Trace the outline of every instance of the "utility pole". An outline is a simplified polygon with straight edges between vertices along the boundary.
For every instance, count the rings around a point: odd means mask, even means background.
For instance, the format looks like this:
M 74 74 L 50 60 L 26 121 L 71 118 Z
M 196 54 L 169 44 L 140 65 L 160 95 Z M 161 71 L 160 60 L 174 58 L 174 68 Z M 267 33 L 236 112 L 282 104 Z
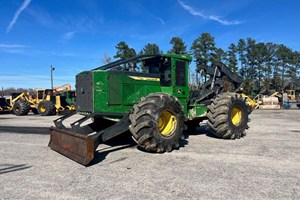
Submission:
M 50 68 L 51 76 L 51 89 L 53 89 L 53 72 L 55 69 L 51 64 Z

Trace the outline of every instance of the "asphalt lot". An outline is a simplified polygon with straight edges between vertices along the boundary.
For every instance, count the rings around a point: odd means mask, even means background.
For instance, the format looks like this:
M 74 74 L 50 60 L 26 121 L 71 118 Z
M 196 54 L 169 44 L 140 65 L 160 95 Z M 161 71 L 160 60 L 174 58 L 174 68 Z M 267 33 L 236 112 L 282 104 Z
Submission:
M 146 153 L 137 149 L 130 137 L 124 137 L 115 139 L 106 144 L 99 146 L 95 161 L 88 168 L 74 162 L 47 148 L 49 137 L 48 130 L 56 116 L 44 117 L 31 115 L 20 117 L 8 114 L 0 114 L 0 199 L 300 199 L 300 110 L 279 110 L 267 111 L 255 110 L 251 115 L 250 127 L 245 138 L 233 141 L 217 139 L 206 135 L 207 130 L 204 126 L 198 129 L 196 133 L 190 135 L 181 148 L 170 153 L 158 154 Z

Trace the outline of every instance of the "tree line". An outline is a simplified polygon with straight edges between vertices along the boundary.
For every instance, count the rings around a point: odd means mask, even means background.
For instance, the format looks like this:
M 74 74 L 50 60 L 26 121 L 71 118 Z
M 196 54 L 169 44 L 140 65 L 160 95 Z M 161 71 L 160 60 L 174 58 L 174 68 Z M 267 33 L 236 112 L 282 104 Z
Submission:
M 192 56 L 196 65 L 195 71 L 191 73 L 191 84 L 200 84 L 206 80 L 206 76 L 201 70 L 202 65 L 210 67 L 217 62 L 222 62 L 230 68 L 234 72 L 243 77 L 243 86 L 246 93 L 252 95 L 260 93 L 266 93 L 269 91 L 277 91 L 281 92 L 287 89 L 295 89 L 300 87 L 300 79 L 299 75 L 300 67 L 300 51 L 295 51 L 283 44 L 277 44 L 270 42 L 266 43 L 262 42 L 258 42 L 252 38 L 240 39 L 235 43 L 231 43 L 226 49 L 218 48 L 215 42 L 215 38 L 209 33 L 203 33 L 194 40 L 189 49 L 183 40 L 179 37 L 172 37 L 170 41 L 171 48 L 165 53 L 176 54 L 188 54 Z M 116 53 L 112 58 L 119 59 L 127 59 L 137 55 L 152 54 L 162 54 L 163 52 L 157 44 L 148 43 L 138 53 L 135 49 L 131 47 L 125 42 L 121 41 L 116 46 Z M 104 62 L 108 63 L 112 60 L 109 56 L 105 55 Z
M 4 89 L 3 87 L 2 90 L 0 92 L 0 97 L 3 96 L 9 96 L 14 93 L 21 93 L 26 91 L 29 92 L 30 95 L 34 95 L 35 93 L 34 89 L 30 88 L 28 89 L 22 88 L 18 88 L 11 87 Z
M 272 91 L 282 92 L 287 89 L 300 89 L 300 79 L 299 75 L 300 67 L 300 51 L 295 51 L 283 44 L 277 44 L 270 42 L 266 43 L 262 42 L 258 42 L 251 38 L 239 39 L 236 43 L 232 43 L 225 49 L 217 47 L 214 37 L 209 33 L 202 33 L 194 40 L 189 49 L 181 37 L 172 37 L 170 41 L 171 48 L 165 53 L 174 54 L 187 54 L 191 55 L 196 66 L 194 71 L 190 69 L 190 85 L 200 85 L 207 79 L 206 74 L 200 69 L 204 66 L 212 67 L 213 63 L 218 62 L 222 62 L 230 68 L 234 72 L 243 77 L 243 87 L 247 95 L 254 95 L 260 93 L 266 93 Z M 116 53 L 112 58 L 105 54 L 103 60 L 104 63 L 110 63 L 114 59 L 128 59 L 138 55 L 155 54 L 162 54 L 164 53 L 156 43 L 148 43 L 138 52 L 124 41 L 120 41 L 116 46 Z M 1 95 L 9 95 L 14 92 L 22 92 L 26 89 L 21 88 L 8 88 L 3 90 Z M 27 89 L 32 93 L 34 93 L 33 89 Z

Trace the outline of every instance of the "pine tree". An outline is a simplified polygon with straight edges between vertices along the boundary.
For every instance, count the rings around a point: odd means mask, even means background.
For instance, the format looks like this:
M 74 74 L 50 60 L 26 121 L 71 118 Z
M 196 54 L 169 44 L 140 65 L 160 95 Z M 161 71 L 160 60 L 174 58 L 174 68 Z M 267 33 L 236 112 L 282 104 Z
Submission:
M 128 59 L 133 57 L 136 56 L 136 52 L 133 48 L 129 48 L 129 46 L 125 43 L 127 42 L 122 41 L 118 43 L 116 47 L 117 51 L 115 56 L 113 57 L 115 58 L 124 59 Z M 135 71 L 136 65 L 135 63 L 129 63 L 129 64 L 118 67 L 119 70 L 124 70 L 129 71 L 127 70 Z
M 186 46 L 182 39 L 179 37 L 173 37 L 170 41 L 171 46 L 172 44 L 172 48 L 167 52 L 170 54 L 186 54 Z
M 136 52 L 133 48 L 129 48 L 129 46 L 125 43 L 127 42 L 122 41 L 118 43 L 116 47 L 117 51 L 116 56 L 115 54 L 114 58 L 127 59 L 131 58 L 135 56 L 136 56 Z
M 147 43 L 149 44 L 146 44 L 144 48 L 141 50 L 139 54 L 141 55 L 154 54 L 163 54 L 163 53 L 160 49 L 158 45 L 154 43 L 153 44 Z
M 215 44 L 214 37 L 209 34 L 211 33 L 202 33 L 199 37 L 194 40 L 192 45 L 190 49 L 191 53 L 193 56 L 197 65 L 196 70 L 197 74 L 196 77 L 198 77 L 198 73 L 199 74 L 202 67 L 206 67 L 206 66 L 210 67 L 212 63 L 215 59 L 214 55 L 216 54 L 215 50 L 216 50 Z M 203 81 L 206 81 L 206 74 L 203 74 L 205 80 Z M 198 83 L 199 83 L 199 79 L 197 78 L 196 78 Z
M 238 61 L 236 57 L 237 49 L 236 45 L 233 43 L 231 43 L 226 53 L 227 55 L 226 59 L 228 62 L 228 66 L 232 71 L 236 73 L 238 69 Z
M 240 74 L 244 79 L 247 75 L 246 71 L 247 65 L 246 48 L 246 43 L 244 39 L 240 39 L 238 42 L 237 49 L 237 51 L 239 55 L 240 67 L 241 65 L 239 72 Z

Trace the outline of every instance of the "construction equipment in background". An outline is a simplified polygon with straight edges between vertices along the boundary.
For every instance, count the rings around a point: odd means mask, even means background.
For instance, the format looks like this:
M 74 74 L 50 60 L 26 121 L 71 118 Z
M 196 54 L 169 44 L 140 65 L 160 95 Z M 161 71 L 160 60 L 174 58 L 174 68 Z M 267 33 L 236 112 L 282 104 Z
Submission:
M 265 110 L 272 109 L 280 109 L 281 107 L 280 108 L 279 98 L 275 96 L 262 96 L 261 98 L 261 102 L 262 102 L 260 106 L 259 104 L 259 109 Z
M 66 85 L 59 86 L 53 89 L 53 90 L 56 95 L 63 96 L 66 98 L 65 100 L 67 104 L 68 105 L 66 105 L 69 110 L 75 110 L 76 108 L 76 92 L 73 90 L 71 90 L 71 85 L 69 84 L 64 84 Z
M 31 111 L 35 114 L 38 114 L 36 106 L 37 106 L 37 99 L 33 99 L 31 95 L 30 95 L 28 91 L 24 91 L 26 92 L 18 93 L 13 93 L 9 99 L 9 102 L 12 113 L 19 116 L 26 115 Z
M 285 90 L 285 93 L 287 93 L 287 97 L 289 101 L 293 103 L 297 102 L 295 90 Z
M 9 112 L 10 110 L 10 106 L 5 97 L 0 97 L 0 113 Z
M 27 115 L 31 110 L 34 114 L 51 115 L 53 114 L 53 107 L 52 102 L 50 102 L 53 91 L 49 89 L 36 89 L 34 95 L 30 95 L 28 91 L 27 91 L 20 93 L 13 93 L 9 100 L 12 113 L 16 115 L 20 116 Z
M 281 108 L 280 105 L 279 99 L 283 97 L 282 96 L 279 92 L 276 92 L 270 95 L 271 96 L 259 94 L 252 99 L 258 104 L 257 108 L 259 109 L 266 110 L 279 109 Z
M 56 95 L 60 95 L 65 97 L 66 105 L 66 107 L 70 110 L 76 110 L 76 91 L 72 90 L 66 90 L 56 93 Z
M 70 84 L 67 84 L 53 88 L 53 91 L 54 93 L 64 91 L 71 91 L 71 85 Z
M 297 108 L 298 104 L 297 106 L 298 99 L 297 101 L 295 90 L 286 90 L 283 92 L 275 92 L 269 96 L 260 94 L 255 97 L 254 100 L 258 102 L 259 106 L 257 107 L 260 109 L 278 109 L 285 108 L 283 109 Z
M 75 108 L 67 103 L 66 101 L 66 97 L 59 95 L 54 93 L 52 89 L 37 89 L 36 88 L 34 96 L 30 95 L 27 91 L 22 93 L 17 94 L 13 94 L 9 102 L 10 102 L 10 106 L 13 113 L 14 114 L 19 116 L 26 115 L 31 111 L 35 114 L 39 114 L 43 116 L 46 116 L 58 114 L 64 111 L 71 111 L 75 110 Z
M 73 116 L 73 114 L 64 116 L 54 121 L 55 127 L 50 127 L 50 139 L 49 144 L 50 148 L 66 156 L 83 165 L 89 164 L 94 159 L 94 152 L 100 144 L 129 130 L 134 140 L 141 148 L 151 152 L 168 152 L 179 148 L 179 142 L 183 137 L 183 132 L 187 127 L 190 131 L 198 127 L 201 121 L 208 120 L 207 124 L 216 137 L 228 139 L 237 139 L 245 136 L 245 131 L 248 127 L 249 108 L 242 94 L 234 92 L 226 92 L 226 85 L 229 81 L 237 91 L 243 79 L 232 72 L 223 63 L 217 63 L 210 68 L 206 67 L 202 69 L 210 78 L 200 89 L 189 94 L 188 75 L 189 63 L 193 60 L 189 55 L 142 55 L 126 60 L 119 60 L 89 71 L 80 72 L 76 77 L 77 113 L 85 116 L 71 124 L 71 129 L 66 127 L 63 123 L 65 119 Z

